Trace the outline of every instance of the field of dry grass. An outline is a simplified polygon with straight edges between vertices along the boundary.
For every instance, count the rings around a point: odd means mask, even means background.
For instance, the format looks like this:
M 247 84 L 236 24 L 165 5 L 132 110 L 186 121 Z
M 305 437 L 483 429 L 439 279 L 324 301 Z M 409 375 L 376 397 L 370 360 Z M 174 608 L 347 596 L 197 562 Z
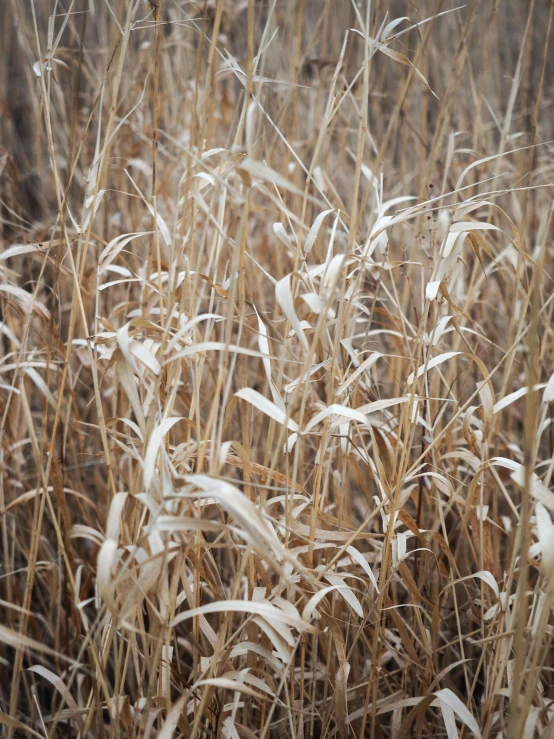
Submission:
M 207 0 L 2 0 L 0 86 L 0 728 L 1 736 L 155 739 L 216 737 L 437 738 L 554 739 L 554 242 L 554 45 L 551 41 L 554 3 L 542 0 Z

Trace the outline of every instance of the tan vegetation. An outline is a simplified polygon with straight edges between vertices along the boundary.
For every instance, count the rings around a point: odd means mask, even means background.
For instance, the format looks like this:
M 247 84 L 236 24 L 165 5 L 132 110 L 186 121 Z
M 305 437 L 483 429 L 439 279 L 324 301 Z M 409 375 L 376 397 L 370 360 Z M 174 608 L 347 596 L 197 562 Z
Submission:
M 553 639 L 554 554 L 553 111 L 552 3 L 545 0 L 470 0 L 460 8 L 450 0 L 158 0 L 3 0 L 0 177 L 0 552 L 0 730 L 10 737 L 296 737 L 506 737 L 554 737 Z

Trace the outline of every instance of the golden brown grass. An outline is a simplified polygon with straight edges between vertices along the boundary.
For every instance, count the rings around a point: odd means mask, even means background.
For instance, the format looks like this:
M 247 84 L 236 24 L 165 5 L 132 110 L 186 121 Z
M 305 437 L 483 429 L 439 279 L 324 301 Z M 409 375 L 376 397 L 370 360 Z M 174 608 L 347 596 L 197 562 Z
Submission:
M 543 0 L 470 0 L 461 8 L 449 0 L 295 0 L 239 1 L 4 0 L 0 182 L 2 249 L 0 256 L 0 611 L 0 727 L 7 737 L 347 737 L 554 737 L 553 637 L 554 557 L 553 190 L 553 4 Z

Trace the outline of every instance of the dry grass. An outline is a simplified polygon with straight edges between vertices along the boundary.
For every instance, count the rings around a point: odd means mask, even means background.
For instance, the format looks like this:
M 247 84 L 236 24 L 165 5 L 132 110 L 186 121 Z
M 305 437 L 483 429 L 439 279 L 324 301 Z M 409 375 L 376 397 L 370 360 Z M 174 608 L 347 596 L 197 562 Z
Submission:
M 0 368 L 0 589 L 1 731 L 10 737 L 372 737 L 554 737 L 553 632 L 554 564 L 554 397 L 553 108 L 552 4 L 544 0 L 469 0 L 461 9 L 449 0 L 266 0 L 159 1 L 125 0 L 4 0 L 1 139 Z

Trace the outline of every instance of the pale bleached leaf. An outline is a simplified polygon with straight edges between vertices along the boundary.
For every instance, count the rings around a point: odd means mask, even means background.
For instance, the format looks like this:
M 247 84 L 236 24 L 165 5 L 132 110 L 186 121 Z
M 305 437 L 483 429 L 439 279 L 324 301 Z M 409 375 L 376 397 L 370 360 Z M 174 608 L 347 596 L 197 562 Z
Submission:
M 481 739 L 481 733 L 475 719 L 467 708 L 453 691 L 447 688 L 434 692 L 441 705 L 443 704 L 452 710 L 458 717 L 473 733 L 476 739 Z
M 55 399 L 50 390 L 41 376 L 34 368 L 27 367 L 25 372 L 33 381 L 37 387 L 47 400 L 48 404 L 52 407 L 54 411 L 57 411 L 57 403 Z
M 280 424 L 284 425 L 292 431 L 295 432 L 299 431 L 298 425 L 289 417 L 287 417 L 286 411 L 279 407 L 274 403 L 270 401 L 254 389 L 248 388 L 244 388 L 235 393 L 236 396 L 246 401 Z
M 13 296 L 20 307 L 28 316 L 33 310 L 44 318 L 49 319 L 50 317 L 50 313 L 46 307 L 40 302 L 34 299 L 32 294 L 21 288 L 13 285 L 5 284 L 0 284 L 0 292 Z
M 129 493 L 123 492 L 116 493 L 111 502 L 108 517 L 106 529 L 106 538 L 111 539 L 117 542 L 119 539 L 119 535 L 123 509 Z
M 435 92 L 431 88 L 426 78 L 413 64 L 404 54 L 390 48 L 384 44 L 379 44 L 378 49 L 380 51 L 394 60 L 412 68 L 417 76 L 431 93 L 435 98 L 439 99 Z
M 351 384 L 363 373 L 370 370 L 372 366 L 376 363 L 378 359 L 382 357 L 382 354 L 378 352 L 374 352 L 368 356 L 359 366 L 338 388 L 336 394 L 338 396 L 342 395 Z
M 532 497 L 544 505 L 549 511 L 554 511 L 554 494 L 538 477 L 534 472 L 529 477 L 529 491 Z M 511 478 L 524 490 L 526 486 L 526 471 L 523 465 L 513 462 Z M 496 460 L 506 458 L 493 458 Z
M 453 352 L 446 352 L 433 358 L 426 364 L 422 364 L 418 369 L 416 373 L 411 373 L 407 380 L 407 384 L 410 385 L 414 382 L 414 379 L 421 377 L 425 372 L 441 364 L 455 356 L 458 356 L 464 352 L 455 351 Z
M 160 424 L 155 427 L 149 439 L 143 464 L 143 481 L 145 490 L 148 491 L 154 478 L 156 461 L 160 447 L 165 436 L 174 425 L 182 419 L 181 417 L 165 418 Z
M 459 739 L 459 733 L 456 726 L 455 718 L 455 714 L 453 710 L 443 701 L 439 701 L 440 705 L 446 730 L 448 739 Z
M 222 727 L 222 733 L 225 739 L 240 739 L 240 735 L 237 730 L 234 723 L 232 716 L 228 716 L 223 722 Z
M 152 216 L 155 217 L 156 223 L 159 231 L 164 241 L 166 246 L 171 246 L 171 237 L 169 229 L 165 221 L 159 212 L 155 213 L 154 208 L 149 203 L 145 201 L 147 207 Z
M 15 244 L 0 253 L 0 260 L 6 260 L 10 258 L 34 252 L 38 252 L 38 246 L 31 244 Z
M 289 249 L 294 253 L 296 248 L 281 222 L 277 222 L 273 224 L 273 231 L 276 237 Z
M 368 563 L 364 557 L 359 550 L 352 545 L 349 545 L 346 550 L 351 556 L 362 568 L 368 576 L 373 586 L 378 593 L 379 591 L 378 585 L 374 575 Z
M 408 402 L 411 400 L 410 395 L 393 398 L 384 398 L 359 407 L 356 410 L 366 415 L 384 410 L 390 407 Z
M 138 393 L 135 376 L 128 362 L 124 358 L 117 361 L 117 367 L 119 379 L 122 386 L 129 399 L 139 425 L 143 439 L 146 423 L 143 410 Z
M 265 356 L 260 352 L 243 347 L 222 342 L 210 341 L 202 342 L 188 346 L 183 349 L 179 350 L 163 362 L 164 366 L 176 360 L 195 355 L 195 354 L 210 351 L 227 351 L 230 353 L 235 353 L 247 356 L 262 358 Z
M 288 274 L 278 282 L 275 287 L 275 291 L 276 299 L 295 332 L 300 342 L 305 349 L 308 350 L 308 343 L 301 325 L 294 308 L 294 302 L 291 289 L 291 275 Z
M 269 547 L 277 556 L 279 560 L 287 559 L 288 563 L 296 567 L 298 563 L 293 555 L 283 545 L 273 530 L 262 517 L 257 507 L 239 490 L 234 486 L 222 480 L 215 479 L 207 475 L 197 474 L 186 477 L 189 481 L 198 487 L 202 492 L 193 495 L 206 498 L 210 497 L 217 501 L 240 525 L 247 536 L 254 542 L 263 547 Z
M 326 265 L 322 282 L 322 287 L 324 291 L 328 292 L 335 284 L 342 269 L 351 264 L 354 260 L 345 258 L 347 257 L 343 254 L 336 254 Z
M 246 158 L 238 165 L 238 170 L 263 181 L 268 182 L 276 186 L 284 189 L 294 194 L 304 197 L 305 195 L 304 191 L 293 185 L 290 181 L 274 170 L 257 160 Z M 307 197 L 311 202 L 319 202 L 313 198 Z
M 224 524 L 198 518 L 170 515 L 161 515 L 156 517 L 151 529 L 160 532 L 197 531 L 208 531 L 217 532 L 227 529 Z
M 360 619 L 364 617 L 364 613 L 361 605 L 357 597 L 350 586 L 345 583 L 342 577 L 329 573 L 324 576 L 329 583 L 337 588 L 340 594 Z
M 271 624 L 275 622 L 283 623 L 300 631 L 312 630 L 307 622 L 299 616 L 293 617 L 266 601 L 261 602 L 238 600 L 224 600 L 207 604 L 178 614 L 173 620 L 171 624 L 172 626 L 200 615 L 205 615 L 211 613 L 219 613 L 223 612 L 242 613 L 253 615 L 258 615 L 266 620 Z
M 425 296 L 427 300 L 432 301 L 436 299 L 440 287 L 441 281 L 440 279 L 438 280 L 433 280 L 427 283 L 426 287 Z
M 346 418 L 357 421 L 362 424 L 366 424 L 367 420 L 364 414 L 357 410 L 338 404 L 332 404 L 318 413 L 310 420 L 306 426 L 306 431 L 309 431 L 326 418 L 330 416 L 336 416 L 339 418 Z
M 129 324 L 127 323 L 122 326 L 117 332 L 116 337 L 119 347 L 125 360 L 132 370 L 138 374 L 138 368 L 131 352 L 131 339 L 129 333 Z
M 283 411 L 285 411 L 285 403 L 272 379 L 271 364 L 267 329 L 264 322 L 260 317 L 256 308 L 255 309 L 256 314 L 258 321 L 258 326 L 259 330 L 258 343 L 260 351 L 263 356 L 262 360 L 270 389 L 275 405 Z
M 35 665 L 28 668 L 28 671 L 39 675 L 49 681 L 60 693 L 69 707 L 74 710 L 78 710 L 78 706 L 64 681 L 57 675 L 43 665 Z
M 0 642 L 9 646 L 15 649 L 23 648 L 40 653 L 46 654 L 57 659 L 71 664 L 75 664 L 73 660 L 49 647 L 41 641 L 37 641 L 26 635 L 10 628 L 0 623 Z
M 296 378 L 292 381 L 286 385 L 284 389 L 285 393 L 289 394 L 294 391 L 298 384 L 306 382 L 311 377 L 317 372 L 321 369 L 325 368 L 329 366 L 329 361 L 325 361 L 311 367 L 309 371 L 304 374 L 304 376 L 300 376 Z
M 252 620 L 266 635 L 275 649 L 274 653 L 284 664 L 288 663 L 290 655 L 290 649 L 294 648 L 295 642 L 294 635 L 286 624 L 275 621 L 269 623 L 266 619 L 259 616 L 254 616 Z
M 494 591 L 498 599 L 500 596 L 498 585 L 496 581 L 491 572 L 484 570 L 483 571 L 479 571 L 473 574 L 472 576 L 480 579 L 484 582 Z
M 547 404 L 554 400 L 554 371 L 548 381 L 545 388 L 542 401 Z
M 473 231 L 480 230 L 486 230 L 499 231 L 500 229 L 496 226 L 492 224 L 484 222 L 473 222 L 456 222 L 451 225 L 450 229 L 451 233 L 457 233 Z
M 120 235 L 111 240 L 104 249 L 101 254 L 98 261 L 98 276 L 102 275 L 109 265 L 116 257 L 130 242 L 136 238 L 147 235 L 152 232 L 134 232 Z
M 431 345 L 436 346 L 446 331 L 448 325 L 452 318 L 453 317 L 449 315 L 447 315 L 442 317 L 435 327 L 426 337 L 426 343 L 433 344 Z
M 319 604 L 327 594 L 336 590 L 342 589 L 346 587 L 342 580 L 339 584 L 335 584 L 327 586 L 316 592 L 309 600 L 302 612 L 302 618 L 308 622 L 313 619 L 313 615 Z
M 161 368 L 160 364 L 154 354 L 147 349 L 141 342 L 135 341 L 130 342 L 130 353 L 138 359 L 156 375 L 160 375 Z
M 167 715 L 165 723 L 157 735 L 157 739 L 173 739 L 175 731 L 178 725 L 181 714 L 185 706 L 188 697 L 188 693 L 184 692 L 176 703 L 172 707 Z
M 113 609 L 114 605 L 114 588 L 113 573 L 114 567 L 118 559 L 117 551 L 118 545 L 114 539 L 109 538 L 103 542 L 98 554 L 96 579 L 99 593 L 109 607 Z
M 535 505 L 535 511 L 537 532 L 537 536 L 541 551 L 543 563 L 550 572 L 554 567 L 554 525 L 550 515 L 544 506 L 539 501 Z
M 324 307 L 324 303 L 319 294 L 315 292 L 311 292 L 309 293 L 303 294 L 299 297 L 309 306 L 310 311 L 318 315 L 321 313 Z
M 530 388 L 527 386 L 519 389 L 506 396 L 496 403 L 493 407 L 493 413 L 494 415 L 520 398 L 528 394 Z M 542 389 L 546 385 L 543 383 L 541 384 L 537 384 L 532 387 L 532 393 Z
M 334 209 L 329 209 L 321 212 L 316 218 L 311 227 L 306 239 L 304 246 L 304 251 L 307 255 L 311 250 L 317 238 L 319 231 L 326 216 L 333 212 Z

